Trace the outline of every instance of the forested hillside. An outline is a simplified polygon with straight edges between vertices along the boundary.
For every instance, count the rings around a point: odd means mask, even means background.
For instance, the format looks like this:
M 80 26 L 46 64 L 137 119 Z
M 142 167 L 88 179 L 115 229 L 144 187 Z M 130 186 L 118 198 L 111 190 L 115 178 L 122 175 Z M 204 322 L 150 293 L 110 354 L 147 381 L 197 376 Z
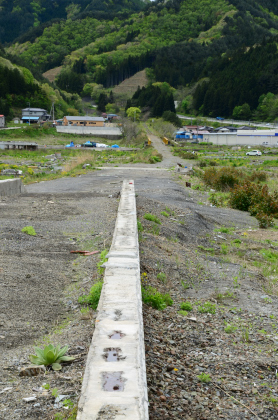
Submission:
M 62 69 L 56 80 L 58 88 L 73 93 L 91 94 L 94 89 L 111 88 L 142 69 L 146 69 L 150 82 L 166 82 L 173 87 L 187 86 L 189 92 L 183 103 L 184 111 L 193 113 L 216 116 L 249 115 L 263 115 L 258 109 L 262 101 L 262 95 L 277 95 L 276 76 L 276 46 L 278 31 L 278 2 L 274 0 L 186 0 L 160 0 L 146 3 L 136 0 L 117 2 L 110 0 L 109 7 L 103 3 L 82 0 L 71 4 L 65 0 L 59 2 L 59 13 L 55 14 L 55 18 L 62 16 L 62 3 L 68 18 L 50 23 L 49 21 L 22 36 L 21 40 L 7 49 L 10 54 L 20 58 L 33 71 L 45 71 L 62 65 Z M 39 5 L 46 10 L 40 14 L 43 23 L 49 7 L 41 0 Z M 34 39 L 35 31 L 41 31 L 40 36 Z M 94 7 L 97 13 L 90 14 Z M 141 11 L 129 13 L 137 9 Z M 98 15 L 103 11 L 106 15 Z M 18 0 L 18 4 L 25 3 Z
M 115 1 L 111 0 L 102 1 L 98 0 L 60 0 L 56 1 L 42 0 L 0 0 L 0 43 L 9 43 L 21 36 L 20 42 L 27 40 L 33 40 L 42 34 L 45 26 L 49 26 L 52 20 L 69 19 L 80 19 L 91 16 L 97 19 L 113 19 L 116 15 L 120 18 L 126 18 L 130 11 L 139 11 L 144 5 L 143 1 L 139 0 L 119 0 Z M 47 25 L 39 26 L 44 23 Z

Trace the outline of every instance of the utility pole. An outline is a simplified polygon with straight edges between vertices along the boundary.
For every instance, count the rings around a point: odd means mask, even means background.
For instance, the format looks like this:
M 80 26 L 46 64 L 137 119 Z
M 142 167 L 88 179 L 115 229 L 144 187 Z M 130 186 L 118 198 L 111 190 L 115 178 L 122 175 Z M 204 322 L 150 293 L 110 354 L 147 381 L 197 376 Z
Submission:
M 29 127 L 30 125 L 30 102 L 26 102 L 29 104 Z

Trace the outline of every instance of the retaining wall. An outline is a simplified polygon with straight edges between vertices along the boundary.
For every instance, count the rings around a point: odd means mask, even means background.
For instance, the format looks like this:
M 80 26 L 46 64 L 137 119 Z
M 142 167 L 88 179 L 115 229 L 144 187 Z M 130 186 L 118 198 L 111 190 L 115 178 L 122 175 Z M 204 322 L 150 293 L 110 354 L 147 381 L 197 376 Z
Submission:
M 112 244 L 108 256 L 108 261 L 105 265 L 104 283 L 98 309 L 98 313 L 93 338 L 88 356 L 79 405 L 77 420 L 148 420 L 148 406 L 143 325 L 141 291 L 139 253 L 135 195 L 133 181 L 123 181 L 121 197 Z
M 68 126 L 56 126 L 56 131 L 60 133 L 74 134 L 83 135 L 88 135 L 93 136 L 110 139 L 118 139 L 122 137 L 122 135 L 121 131 L 119 127 L 88 127 Z
M 22 183 L 21 179 L 17 178 L 18 179 L 12 179 L 0 180 L 0 197 L 7 196 L 17 195 L 22 193 L 25 192 L 25 188 L 23 184 Z

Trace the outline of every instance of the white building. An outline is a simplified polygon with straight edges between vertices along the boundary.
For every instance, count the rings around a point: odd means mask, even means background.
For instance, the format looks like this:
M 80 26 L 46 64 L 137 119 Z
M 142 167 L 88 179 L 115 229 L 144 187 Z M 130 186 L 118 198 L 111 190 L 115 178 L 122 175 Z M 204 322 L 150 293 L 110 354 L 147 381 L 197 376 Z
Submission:
M 236 132 L 214 133 L 207 133 L 203 135 L 203 142 L 210 142 L 217 145 L 223 145 L 234 146 L 238 145 L 257 146 L 278 146 L 278 129 L 276 130 L 239 130 L 235 133 Z
M 5 126 L 5 116 L 4 115 L 0 115 L 0 128 L 6 127 Z

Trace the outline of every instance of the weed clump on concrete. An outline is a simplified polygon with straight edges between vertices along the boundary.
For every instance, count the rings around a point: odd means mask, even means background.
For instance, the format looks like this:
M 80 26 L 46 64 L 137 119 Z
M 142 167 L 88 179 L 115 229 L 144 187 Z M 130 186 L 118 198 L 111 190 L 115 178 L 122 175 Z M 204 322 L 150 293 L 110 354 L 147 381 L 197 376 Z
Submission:
M 36 236 L 37 234 L 35 230 L 32 226 L 27 226 L 25 227 L 21 230 L 22 232 L 27 234 L 31 236 Z
M 142 299 L 144 303 L 156 309 L 161 310 L 165 309 L 168 306 L 172 306 L 173 302 L 169 294 L 164 294 L 164 295 L 160 293 L 154 288 L 150 286 L 146 287 L 147 288 L 142 287 Z
M 79 297 L 78 302 L 81 304 L 85 304 L 90 306 L 95 310 L 96 310 L 98 305 L 101 294 L 103 283 L 102 281 L 95 283 L 92 287 L 88 295 L 84 295 Z

